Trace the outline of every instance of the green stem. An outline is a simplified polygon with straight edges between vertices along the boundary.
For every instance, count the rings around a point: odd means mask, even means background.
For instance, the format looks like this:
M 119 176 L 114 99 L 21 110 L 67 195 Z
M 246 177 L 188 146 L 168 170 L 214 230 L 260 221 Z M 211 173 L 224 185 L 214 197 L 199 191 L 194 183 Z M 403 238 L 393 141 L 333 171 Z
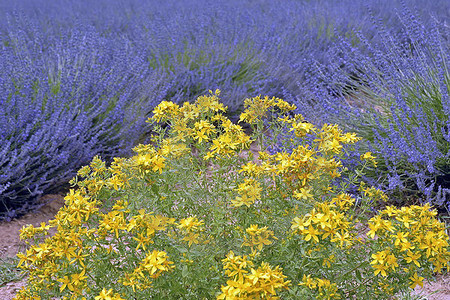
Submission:
M 364 261 L 352 269 L 343 274 L 342 277 L 344 277 L 353 272 L 357 269 L 363 266 L 366 262 Z
M 363 286 L 368 282 L 374 278 L 376 276 L 372 276 L 368 278 L 360 284 L 356 286 L 352 289 L 348 291 L 347 290 L 346 296 L 348 297 L 357 289 L 361 286 Z

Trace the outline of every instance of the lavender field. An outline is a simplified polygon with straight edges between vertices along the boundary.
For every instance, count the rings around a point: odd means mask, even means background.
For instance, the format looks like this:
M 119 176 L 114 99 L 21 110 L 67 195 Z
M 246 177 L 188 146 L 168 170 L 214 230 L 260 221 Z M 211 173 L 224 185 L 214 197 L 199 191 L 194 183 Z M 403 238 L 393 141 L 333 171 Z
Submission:
M 397 0 L 342 1 L 328 0 L 189 0 L 183 1 L 95 0 L 32 0 L 0 1 L 0 298 L 21 300 L 36 299 L 124 300 L 129 299 L 206 299 L 229 300 L 266 299 L 440 299 L 449 295 L 450 245 L 450 1 Z
M 450 5 L 448 1 L 306 1 L 297 0 L 275 1 L 136 1 L 49 1 L 0 1 L 0 217 L 9 220 L 37 207 L 40 195 L 68 188 L 67 182 L 97 154 L 109 162 L 113 157 L 130 155 L 132 146 L 147 141 L 151 128 L 145 122 L 154 107 L 164 100 L 176 102 L 192 101 L 209 90 L 221 89 L 221 99 L 228 108 L 229 117 L 236 122 L 245 98 L 260 95 L 275 96 L 297 106 L 297 111 L 313 124 L 334 123 L 365 138 L 358 145 L 359 152 L 350 153 L 343 162 L 350 170 L 361 153 L 371 151 L 377 158 L 379 167 L 366 174 L 366 181 L 389 193 L 393 202 L 399 205 L 430 202 L 442 213 L 448 213 L 450 180 L 450 75 L 449 71 L 450 43 Z

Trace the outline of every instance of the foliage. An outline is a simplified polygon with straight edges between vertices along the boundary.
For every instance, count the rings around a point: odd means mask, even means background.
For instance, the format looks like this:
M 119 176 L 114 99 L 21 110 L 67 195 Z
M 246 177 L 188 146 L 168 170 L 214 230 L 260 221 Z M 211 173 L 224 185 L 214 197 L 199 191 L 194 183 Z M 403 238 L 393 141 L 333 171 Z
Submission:
M 317 88 L 318 102 L 326 108 L 324 118 L 340 124 L 346 129 L 356 132 L 371 143 L 365 146 L 366 151 L 372 151 L 378 158 L 379 170 L 370 174 L 371 181 L 376 183 L 400 203 L 404 204 L 408 196 L 414 196 L 441 208 L 442 212 L 450 208 L 449 195 L 449 127 L 450 109 L 449 94 L 450 90 L 449 55 L 450 48 L 448 27 L 445 23 L 435 20 L 427 26 L 417 16 L 404 7 L 399 19 L 402 24 L 401 30 L 395 31 L 374 18 L 373 21 L 378 30 L 379 42 L 369 41 L 363 33 L 358 34 L 362 47 L 354 47 L 348 39 L 338 42 L 330 52 L 330 64 L 319 66 L 313 73 L 319 75 L 309 83 Z
M 142 135 L 137 129 L 143 126 L 148 113 L 161 99 L 163 93 L 162 88 L 161 74 L 141 67 L 139 59 L 127 53 L 125 49 L 113 46 L 93 32 L 87 34 L 81 27 L 64 31 L 64 37 L 50 44 L 26 45 L 27 38 L 22 35 L 15 36 L 15 43 L 0 49 L 1 63 L 0 138 L 0 217 L 8 219 L 18 216 L 39 205 L 37 199 L 41 194 L 53 191 L 70 180 L 78 168 L 87 163 L 97 154 L 102 154 L 106 159 L 110 159 L 115 155 L 125 155 Z M 44 56 L 36 57 L 23 55 L 22 50 L 34 53 L 44 46 L 52 47 Z M 44 34 L 35 33 L 38 37 Z
M 20 280 L 23 276 L 20 272 L 21 270 L 17 267 L 18 259 L 16 258 L 0 258 L 0 287 L 1 287 L 7 283 L 14 281 Z
M 65 198 L 66 204 L 51 221 L 38 227 L 29 226 L 22 228 L 21 237 L 30 245 L 26 253 L 19 253 L 19 267 L 29 275 L 27 285 L 17 294 L 16 299 L 50 299 L 57 297 L 76 299 L 247 299 L 374 299 L 389 299 L 398 292 L 405 292 L 449 267 L 450 247 L 444 225 L 436 219 L 436 213 L 430 206 L 388 207 L 372 216 L 367 215 L 373 205 L 387 200 L 383 191 L 361 184 L 359 197 L 346 193 L 346 186 L 359 180 L 356 174 L 338 185 L 333 182 L 344 170 L 340 160 L 351 145 L 359 139 L 355 134 L 342 132 L 336 125 L 324 124 L 321 128 L 305 122 L 302 116 L 289 114 L 296 107 L 278 98 L 254 97 L 245 100 L 245 108 L 239 121 L 249 123 L 254 132 L 248 136 L 240 125 L 234 124 L 224 115 L 226 108 L 219 100 L 219 91 L 182 105 L 168 101 L 160 102 L 148 122 L 163 122 L 150 144 L 140 144 L 133 149 L 137 153 L 129 158 L 115 158 L 109 167 L 98 157 L 78 171 L 78 176 L 72 180 L 73 187 Z M 287 148 L 292 152 L 268 153 L 264 146 L 272 139 L 266 136 L 264 124 L 282 135 L 286 130 L 294 133 Z M 370 152 L 361 156 L 360 172 L 375 161 Z M 57 228 L 56 235 L 48 236 L 49 228 Z M 248 150 L 251 143 L 259 147 L 259 151 Z M 361 230 L 365 225 L 371 230 L 366 234 Z

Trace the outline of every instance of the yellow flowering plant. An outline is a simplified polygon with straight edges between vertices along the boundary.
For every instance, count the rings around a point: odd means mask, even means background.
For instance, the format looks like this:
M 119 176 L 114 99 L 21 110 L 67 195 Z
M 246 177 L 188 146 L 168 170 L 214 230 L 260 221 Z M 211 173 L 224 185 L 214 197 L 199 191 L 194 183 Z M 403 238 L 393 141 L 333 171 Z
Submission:
M 404 293 L 449 267 L 449 237 L 430 206 L 388 207 L 376 214 L 369 214 L 372 203 L 386 201 L 386 195 L 374 188 L 361 183 L 359 194 L 349 194 L 345 187 L 359 182 L 359 176 L 374 159 L 370 152 L 361 155 L 362 165 L 354 174 L 345 178 L 341 159 L 347 148 L 360 139 L 355 134 L 342 132 L 336 125 L 327 124 L 317 127 L 292 112 L 295 107 L 278 98 L 258 97 L 247 99 L 239 121 L 249 123 L 253 133 L 247 135 L 240 123 L 234 124 L 225 116 L 226 108 L 219 101 L 220 91 L 214 91 L 191 103 L 177 104 L 165 101 L 155 108 L 150 120 L 156 134 L 149 145 L 136 145 L 134 157 L 116 158 L 108 165 L 98 157 L 81 169 L 71 182 L 72 188 L 65 198 L 65 205 L 52 220 L 37 227 L 30 225 L 22 229 L 21 237 L 28 245 L 27 251 L 18 254 L 19 266 L 28 276 L 27 283 L 18 293 L 15 299 L 326 299 L 388 299 L 399 293 Z M 285 135 L 284 146 L 278 152 L 271 152 L 268 148 Z

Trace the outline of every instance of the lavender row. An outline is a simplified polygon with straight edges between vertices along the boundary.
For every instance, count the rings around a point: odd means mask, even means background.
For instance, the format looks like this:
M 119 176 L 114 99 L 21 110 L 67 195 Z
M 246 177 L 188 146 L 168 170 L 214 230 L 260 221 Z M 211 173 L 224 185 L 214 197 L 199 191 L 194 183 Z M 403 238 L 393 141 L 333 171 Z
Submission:
M 20 0 L 0 4 L 0 212 L 9 218 L 37 206 L 39 196 L 53 190 L 72 177 L 77 169 L 98 153 L 107 159 L 119 155 L 126 155 L 131 146 L 144 139 L 149 130 L 144 122 L 154 106 L 164 99 L 176 102 L 191 100 L 211 89 L 222 89 L 221 97 L 233 115 L 241 109 L 244 98 L 262 94 L 280 97 L 298 105 L 300 113 L 316 123 L 333 121 L 348 124 L 348 128 L 365 134 L 372 143 L 368 145 L 386 160 L 385 173 L 373 175 L 389 178 L 393 189 L 400 172 L 410 172 L 411 178 L 424 172 L 429 176 L 442 173 L 441 167 L 423 168 L 446 157 L 446 140 L 436 140 L 441 150 L 428 151 L 419 164 L 420 153 L 408 154 L 403 149 L 424 149 L 419 144 L 429 139 L 425 133 L 415 137 L 414 145 L 405 148 L 397 134 L 406 130 L 389 131 L 388 119 L 399 128 L 394 115 L 387 117 L 380 113 L 375 117 L 355 110 L 349 123 L 348 109 L 340 106 L 350 90 L 365 88 L 378 96 L 372 101 L 394 104 L 394 100 L 407 101 L 397 76 L 424 59 L 413 51 L 435 47 L 438 41 L 443 53 L 448 53 L 448 37 L 444 21 L 449 15 L 449 6 L 446 1 L 304 1 L 296 0 L 274 1 L 136 1 L 71 1 Z M 440 120 L 448 107 L 442 102 L 443 109 L 424 110 L 416 122 L 425 128 L 427 123 L 436 138 L 445 127 Z M 433 56 L 426 52 L 427 61 L 423 67 L 445 85 L 442 64 L 433 65 Z M 432 185 L 430 179 L 419 175 L 416 187 L 422 190 Z M 409 123 L 403 126 L 413 133 L 421 132 Z M 411 55 L 402 52 L 414 46 Z M 400 41 L 399 45 L 386 43 L 391 40 Z M 410 111 L 417 112 L 415 105 L 410 104 Z M 425 71 L 423 81 L 431 80 Z

